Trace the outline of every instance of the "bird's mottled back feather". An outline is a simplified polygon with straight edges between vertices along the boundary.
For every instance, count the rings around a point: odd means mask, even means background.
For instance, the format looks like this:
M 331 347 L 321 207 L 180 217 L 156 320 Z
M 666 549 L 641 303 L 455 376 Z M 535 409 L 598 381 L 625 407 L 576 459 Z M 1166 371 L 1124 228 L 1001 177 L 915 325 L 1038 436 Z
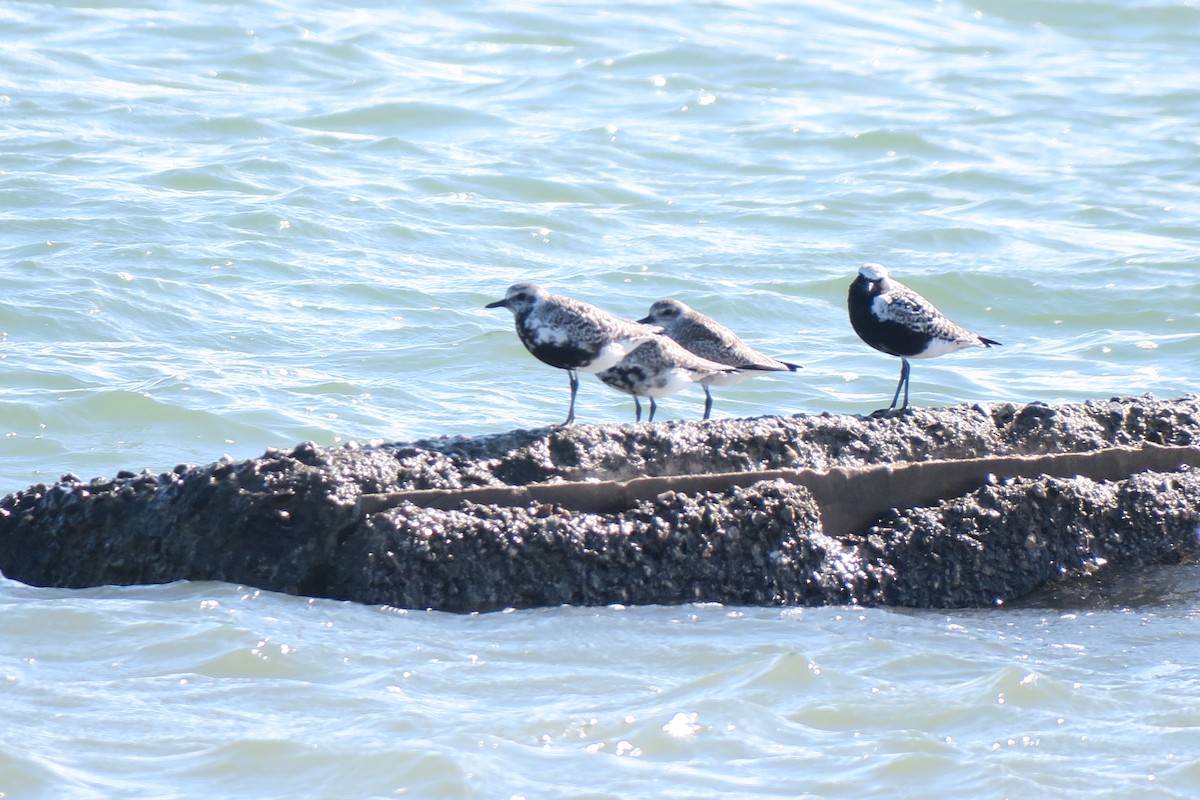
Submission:
M 726 326 L 676 300 L 660 300 L 651 307 L 650 315 L 641 321 L 661 325 L 670 337 L 689 351 L 706 359 L 737 368 L 759 371 L 794 371 L 797 367 L 770 357 L 751 347 Z
M 871 311 L 879 320 L 894 322 L 923 335 L 960 347 L 981 346 L 980 337 L 976 334 L 950 320 L 929 301 L 904 285 L 889 279 L 885 285 L 884 291 L 872 300 Z
M 689 352 L 668 337 L 657 337 L 641 344 L 615 366 L 607 370 L 597 373 L 597 377 L 612 388 L 637 396 L 650 397 L 665 397 L 678 391 L 690 383 L 701 383 L 716 376 L 736 372 L 732 367 L 708 360 Z

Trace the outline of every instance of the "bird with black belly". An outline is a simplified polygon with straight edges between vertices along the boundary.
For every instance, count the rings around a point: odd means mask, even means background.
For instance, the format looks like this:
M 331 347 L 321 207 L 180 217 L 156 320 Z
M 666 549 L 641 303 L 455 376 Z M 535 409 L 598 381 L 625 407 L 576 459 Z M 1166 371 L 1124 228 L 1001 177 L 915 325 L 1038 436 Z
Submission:
M 487 304 L 485 308 L 506 308 L 513 313 L 518 337 L 529 352 L 544 363 L 568 371 L 571 401 L 564 425 L 570 425 L 575 420 L 575 403 L 578 387 L 578 371 L 598 373 L 613 367 L 641 344 L 657 337 L 666 337 L 661 328 L 622 319 L 588 303 L 551 293 L 533 283 L 521 282 L 509 287 L 503 299 Z
M 904 393 L 902 409 L 907 408 L 909 400 L 910 359 L 931 358 L 971 347 L 990 347 L 1000 345 L 997 341 L 983 337 L 951 321 L 924 297 L 890 277 L 888 270 L 883 265 L 871 262 L 863 265 L 849 289 L 848 300 L 849 319 L 854 330 L 863 341 L 877 350 L 900 358 L 902 362 L 899 382 L 889 410 L 896 408 L 902 388 Z

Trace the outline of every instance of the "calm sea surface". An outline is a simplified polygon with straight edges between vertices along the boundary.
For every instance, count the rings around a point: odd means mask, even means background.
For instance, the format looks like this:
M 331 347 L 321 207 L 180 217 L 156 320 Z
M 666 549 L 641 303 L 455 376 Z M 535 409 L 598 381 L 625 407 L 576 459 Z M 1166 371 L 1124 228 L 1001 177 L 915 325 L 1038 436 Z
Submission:
M 84 477 L 257 455 L 266 447 L 486 433 L 558 422 L 566 412 L 567 380 L 523 351 L 507 312 L 481 308 L 522 279 L 638 317 L 659 297 L 677 297 L 723 321 L 760 348 L 805 369 L 716 391 L 715 416 L 874 410 L 889 401 L 900 365 L 857 341 L 845 317 L 845 290 L 861 262 L 878 260 L 960 322 L 1005 345 L 914 365 L 913 402 L 1077 400 L 1147 392 L 1168 398 L 1197 390 L 1200 373 L 1200 8 L 1195 1 L 980 0 L 976 2 L 367 2 L 0 2 L 0 493 L 72 472 Z M 135 798 L 1196 797 L 1200 783 L 1200 570 L 1181 566 L 1140 575 L 1101 606 L 924 613 L 846 608 L 791 610 L 717 607 L 558 609 L 464 617 L 305 600 L 216 583 L 63 591 L 0 583 L 0 798 Z M 632 403 L 585 375 L 577 413 L 585 423 L 630 420 Z M 661 402 L 660 419 L 699 417 L 704 395 L 692 390 Z

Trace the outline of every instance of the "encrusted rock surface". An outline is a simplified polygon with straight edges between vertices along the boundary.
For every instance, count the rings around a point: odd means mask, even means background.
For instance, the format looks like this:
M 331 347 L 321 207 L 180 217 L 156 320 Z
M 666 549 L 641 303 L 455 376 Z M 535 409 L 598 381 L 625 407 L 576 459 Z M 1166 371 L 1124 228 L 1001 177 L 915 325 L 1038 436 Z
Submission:
M 1058 406 L 999 404 L 909 410 L 895 415 L 852 416 L 828 414 L 717 420 L 709 423 L 675 421 L 648 425 L 609 425 L 523 431 L 476 438 L 446 438 L 386 447 L 396 458 L 394 477 L 397 488 L 426 489 L 596 478 L 625 479 L 640 476 L 800 467 L 826 467 L 1009 454 L 1033 454 L 1088 451 L 1116 445 L 1135 445 L 1145 442 L 1168 445 L 1190 445 L 1200 442 L 1200 397 L 1168 401 L 1140 397 Z
M 1016 599 L 1059 581 L 1128 566 L 1179 561 L 1194 551 L 1200 516 L 1200 472 L 1189 470 L 1102 482 L 1048 477 L 994 482 L 937 505 L 892 511 L 867 530 L 845 533 L 823 532 L 814 500 L 803 487 L 774 481 L 691 495 L 671 491 L 616 514 L 584 513 L 546 504 L 512 507 L 468 504 L 446 511 L 403 503 L 369 514 L 355 508 L 361 495 L 399 491 L 804 467 L 821 468 L 999 455 L 1080 452 L 1148 443 L 1200 447 L 1200 397 L 1168 401 L 1145 397 L 1056 406 L 1000 404 L 913 410 L 871 417 L 822 415 L 631 425 L 589 425 L 366 447 L 321 448 L 308 443 L 251 460 L 179 467 L 164 475 L 126 473 L 85 482 L 69 475 L 50 487 L 39 484 L 0 500 L 0 572 L 26 583 L 67 587 L 191 580 L 224 580 L 278 591 L 408 607 L 466 611 L 562 604 L 721 602 L 736 604 L 884 604 L 915 607 L 981 606 Z

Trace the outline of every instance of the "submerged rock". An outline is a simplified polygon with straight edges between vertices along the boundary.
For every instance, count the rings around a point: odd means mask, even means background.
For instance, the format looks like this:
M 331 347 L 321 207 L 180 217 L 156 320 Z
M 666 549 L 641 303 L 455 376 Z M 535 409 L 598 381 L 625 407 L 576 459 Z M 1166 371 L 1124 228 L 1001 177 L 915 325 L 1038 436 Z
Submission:
M 1178 561 L 1194 551 L 1200 519 L 1200 473 L 1174 463 L 1200 464 L 1200 397 L 1168 401 L 1137 397 L 1063 406 L 1001 404 L 922 409 L 868 417 L 829 414 L 634 425 L 581 426 L 378 446 L 325 448 L 309 443 L 249 460 L 83 481 L 72 475 L 51 486 L 39 484 L 0 500 L 0 572 L 34 585 L 69 587 L 216 579 L 290 593 L 410 607 L 465 611 L 563 604 L 718 602 L 754 605 L 852 603 L 928 607 L 981 606 L 1012 600 L 1063 581 L 1137 565 Z M 937 476 L 985 456 L 1050 456 L 1066 452 L 1098 454 L 1074 474 L 1039 477 L 1036 468 L 1055 459 L 1025 459 L 1020 472 L 967 480 L 967 486 L 930 493 Z M 852 492 L 886 464 L 922 466 L 882 475 L 896 509 L 869 510 L 859 530 L 837 530 L 839 492 L 793 478 L 798 469 L 846 482 L 845 500 L 861 518 L 871 499 Z M 594 509 L 594 497 L 631 478 L 701 476 L 638 484 L 653 490 L 611 509 Z M 1110 460 L 1103 450 L 1161 445 L 1150 473 L 1140 450 Z M 561 483 L 551 502 L 510 487 Z M 584 504 L 560 499 L 592 495 Z M 996 459 L 998 471 L 1014 460 Z

